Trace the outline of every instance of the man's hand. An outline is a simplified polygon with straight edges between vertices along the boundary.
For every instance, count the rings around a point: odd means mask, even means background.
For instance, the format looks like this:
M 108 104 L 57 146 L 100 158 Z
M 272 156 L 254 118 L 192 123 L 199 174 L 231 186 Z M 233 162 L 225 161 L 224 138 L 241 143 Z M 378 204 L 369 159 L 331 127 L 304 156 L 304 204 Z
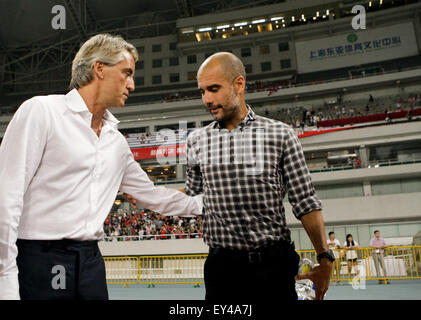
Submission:
M 328 289 L 331 275 L 332 271 L 333 265 L 331 261 L 327 259 L 322 259 L 320 265 L 314 268 L 310 271 L 306 273 L 300 274 L 295 277 L 296 280 L 300 280 L 307 279 L 311 280 L 314 284 L 315 288 L 315 300 L 323 300 L 324 297 Z
M 123 197 L 128 201 L 129 201 L 134 208 L 137 208 L 137 204 L 136 206 L 137 200 L 130 195 L 126 193 L 123 193 Z
M 136 209 L 137 207 L 137 200 L 130 195 L 126 193 L 123 193 L 123 197 L 129 202 L 130 202 L 132 206 Z M 184 188 L 180 188 L 179 190 L 178 188 L 178 191 L 183 192 L 185 195 L 186 193 L 186 192 Z
M 327 251 L 328 249 L 322 213 L 320 210 L 315 210 L 305 215 L 300 219 L 315 249 L 317 254 L 319 254 Z M 316 267 L 311 271 L 297 276 L 296 280 L 305 279 L 310 279 L 315 285 L 316 300 L 322 300 L 328 288 L 333 266 L 331 261 L 327 259 L 322 259 L 320 265 Z

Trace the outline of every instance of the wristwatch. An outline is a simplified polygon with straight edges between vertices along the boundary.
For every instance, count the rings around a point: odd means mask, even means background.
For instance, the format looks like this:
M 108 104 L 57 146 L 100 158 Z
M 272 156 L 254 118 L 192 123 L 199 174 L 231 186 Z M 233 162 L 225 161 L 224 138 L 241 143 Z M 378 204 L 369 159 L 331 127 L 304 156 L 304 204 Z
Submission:
M 332 262 L 336 261 L 335 260 L 335 256 L 332 250 L 329 249 L 328 251 L 322 253 L 317 256 L 317 260 L 320 264 L 321 260 L 321 259 L 326 258 L 330 260 Z

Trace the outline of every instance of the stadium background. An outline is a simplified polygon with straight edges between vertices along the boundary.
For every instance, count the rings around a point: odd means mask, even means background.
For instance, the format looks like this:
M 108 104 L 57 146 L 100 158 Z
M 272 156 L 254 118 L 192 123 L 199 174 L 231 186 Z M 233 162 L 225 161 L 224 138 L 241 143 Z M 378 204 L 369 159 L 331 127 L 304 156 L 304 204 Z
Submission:
M 202 105 L 195 78 L 197 69 L 206 57 L 217 51 L 231 51 L 243 60 L 247 73 L 247 87 L 246 100 L 257 114 L 285 122 L 294 127 L 301 141 L 316 190 L 323 201 L 326 231 L 334 231 L 342 244 L 350 232 L 362 247 L 368 247 L 374 230 L 379 230 L 389 245 L 406 246 L 420 244 L 421 214 L 421 28 L 420 20 L 421 2 L 414 0 L 336 1 L 330 0 L 236 1 L 205 1 L 185 0 L 143 1 L 127 0 L 118 5 L 113 1 L 80 0 L 24 1 L 1 0 L 0 8 L 0 140 L 15 111 L 24 100 L 35 95 L 66 93 L 70 77 L 71 62 L 81 43 L 94 33 L 105 32 L 121 35 L 136 46 L 140 54 L 140 60 L 136 65 L 135 88 L 124 109 L 110 111 L 120 120 L 119 129 L 126 137 L 136 159 L 156 184 L 172 188 L 182 188 L 185 178 L 185 138 L 193 130 L 204 126 L 213 121 Z M 119 195 L 104 227 L 106 237 L 100 246 L 105 257 L 131 256 L 138 259 L 168 255 L 207 254 L 207 247 L 201 239 L 201 220 L 165 218 L 141 208 L 135 209 Z M 293 217 L 289 203 L 284 199 L 288 222 L 297 250 L 313 250 L 312 245 L 300 223 Z M 357 4 L 366 7 L 366 30 L 353 30 L 351 8 Z M 57 5 L 65 7 L 65 29 L 54 29 L 52 8 Z M 157 265 L 163 265 L 163 258 L 157 258 Z M 155 263 L 148 262 L 149 269 Z

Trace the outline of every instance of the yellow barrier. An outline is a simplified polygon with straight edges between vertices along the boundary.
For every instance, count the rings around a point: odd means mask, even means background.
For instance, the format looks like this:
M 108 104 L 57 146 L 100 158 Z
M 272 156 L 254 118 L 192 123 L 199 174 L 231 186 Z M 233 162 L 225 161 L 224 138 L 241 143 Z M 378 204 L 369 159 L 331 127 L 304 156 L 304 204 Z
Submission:
M 393 246 L 385 248 L 381 253 L 371 248 L 361 248 L 353 250 L 341 249 L 333 250 L 336 257 L 332 272 L 331 281 L 339 282 L 344 281 L 352 281 L 356 279 L 373 280 L 378 280 L 385 283 L 392 279 L 421 279 L 421 246 Z M 305 251 L 297 251 L 301 258 L 307 258 L 316 263 L 316 254 L 312 249 Z
M 185 255 L 163 256 L 120 257 L 104 257 L 106 269 L 106 274 L 107 284 L 119 284 L 128 285 L 137 283 L 153 285 L 158 284 L 193 284 L 198 285 L 203 283 L 203 269 L 207 254 L 199 255 Z
M 194 255 L 154 256 L 128 257 L 104 257 L 106 273 L 107 284 L 121 284 L 125 285 L 136 284 L 193 284 L 198 285 L 204 283 L 203 276 L 203 269 L 207 254 Z M 377 253 L 371 248 L 363 248 L 355 249 L 355 254 L 344 249 L 334 250 L 337 258 L 334 265 L 331 280 L 335 282 L 361 280 L 377 280 L 386 282 L 391 279 L 421 279 L 421 246 L 398 246 L 385 248 L 383 253 Z M 314 250 L 302 250 L 297 251 L 301 259 L 306 258 L 316 263 L 316 254 Z
M 106 257 L 104 259 L 106 272 L 106 276 L 107 284 L 122 284 L 126 285 L 130 284 L 134 284 L 138 282 L 139 264 L 139 259 L 136 257 Z

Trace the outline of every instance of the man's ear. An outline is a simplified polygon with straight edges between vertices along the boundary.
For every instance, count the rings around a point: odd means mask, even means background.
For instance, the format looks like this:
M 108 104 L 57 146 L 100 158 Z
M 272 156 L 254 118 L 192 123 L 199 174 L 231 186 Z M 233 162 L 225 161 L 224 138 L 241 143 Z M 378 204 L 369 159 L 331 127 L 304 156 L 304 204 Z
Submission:
M 245 80 L 243 76 L 238 76 L 234 81 L 234 86 L 237 94 L 242 93 L 244 93 L 245 87 Z
M 95 78 L 102 79 L 104 78 L 104 63 L 100 61 L 96 61 L 94 64 L 93 69 L 93 73 L 94 71 Z

